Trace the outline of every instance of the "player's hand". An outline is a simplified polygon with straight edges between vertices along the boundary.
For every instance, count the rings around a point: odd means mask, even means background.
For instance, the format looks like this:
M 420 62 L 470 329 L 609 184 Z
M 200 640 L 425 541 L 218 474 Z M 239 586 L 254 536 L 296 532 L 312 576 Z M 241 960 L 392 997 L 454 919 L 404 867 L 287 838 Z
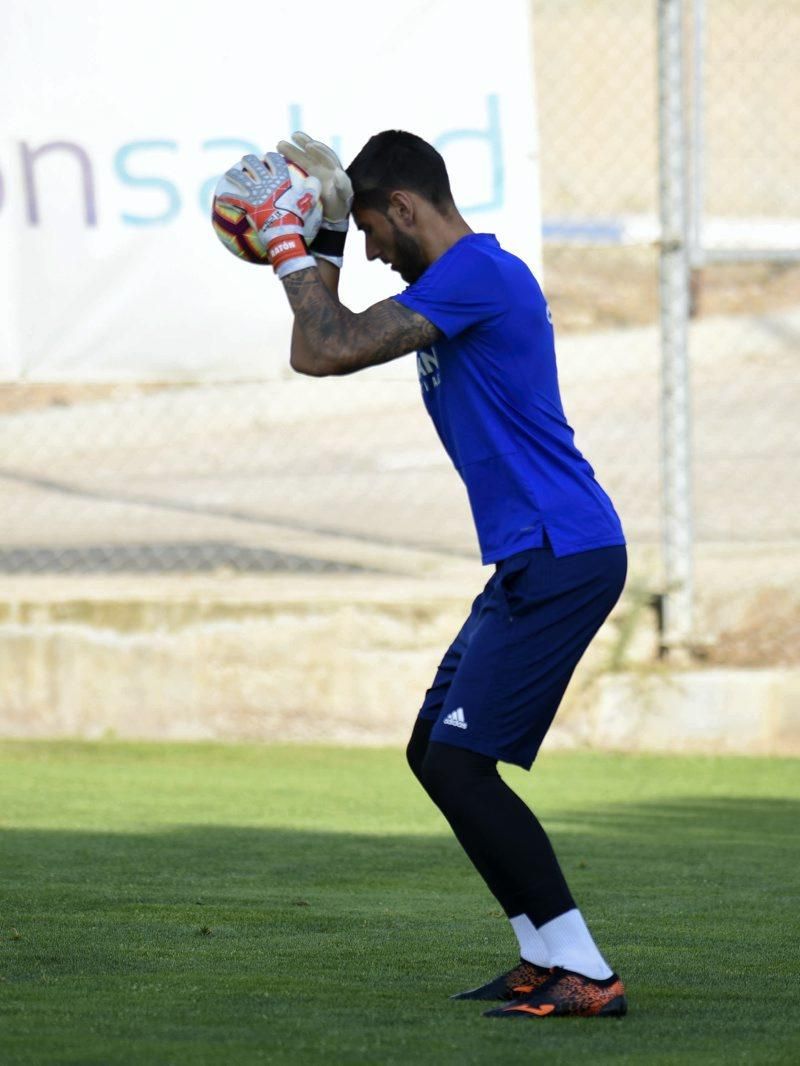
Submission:
M 307 134 L 301 131 L 297 131 L 292 134 L 292 141 L 283 140 L 278 143 L 277 151 L 296 164 L 320 182 L 324 222 L 333 227 L 346 229 L 353 198 L 352 184 L 335 152 L 322 142 L 314 140 Z
M 281 140 L 276 147 L 279 152 L 320 181 L 323 218 L 319 233 L 309 250 L 318 258 L 322 258 L 341 268 L 343 260 L 344 241 L 348 228 L 353 196 L 352 184 L 335 152 L 322 142 L 313 139 L 301 130 L 292 133 L 292 141 Z
M 320 195 L 320 183 L 318 178 L 308 175 L 300 187 L 294 185 L 285 159 L 277 153 L 269 153 L 262 159 L 249 154 L 226 173 L 226 177 L 241 190 L 241 203 L 267 252 L 271 263 L 279 277 L 315 265 L 313 257 L 309 255 L 303 236 L 304 223 L 318 202 Z

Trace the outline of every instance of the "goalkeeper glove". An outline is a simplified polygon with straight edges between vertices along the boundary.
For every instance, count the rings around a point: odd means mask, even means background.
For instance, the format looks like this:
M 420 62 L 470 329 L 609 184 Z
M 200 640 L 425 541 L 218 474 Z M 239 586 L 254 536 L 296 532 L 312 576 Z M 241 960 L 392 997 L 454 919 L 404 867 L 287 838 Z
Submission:
M 343 261 L 343 254 L 353 196 L 352 184 L 335 152 L 323 143 L 300 131 L 292 133 L 293 142 L 281 140 L 276 150 L 320 181 L 323 218 L 318 235 L 310 245 L 309 251 L 318 258 L 325 259 L 340 269 Z
M 306 246 L 303 236 L 304 223 L 320 199 L 320 180 L 309 174 L 300 185 L 294 185 L 286 160 L 279 154 L 267 153 L 262 160 L 254 155 L 247 155 L 226 173 L 226 177 L 242 190 L 240 202 L 267 252 L 270 263 L 280 279 L 293 272 L 316 265 Z

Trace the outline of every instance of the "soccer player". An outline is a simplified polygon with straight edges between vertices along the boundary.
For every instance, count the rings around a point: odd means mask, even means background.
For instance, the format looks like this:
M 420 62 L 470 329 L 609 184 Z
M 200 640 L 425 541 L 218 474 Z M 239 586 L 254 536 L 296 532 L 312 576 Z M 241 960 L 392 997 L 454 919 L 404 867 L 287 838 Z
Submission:
M 407 749 L 409 764 L 508 917 L 519 942 L 520 960 L 507 973 L 452 998 L 504 1001 L 486 1014 L 494 1018 L 623 1015 L 627 1008 L 624 985 L 598 949 L 570 891 L 547 836 L 534 814 L 498 775 L 498 760 L 530 769 L 578 661 L 621 594 L 627 573 L 625 540 L 619 517 L 575 443 L 560 398 L 550 312 L 537 282 L 525 263 L 502 249 L 493 235 L 473 232 L 455 206 L 443 158 L 431 145 L 411 133 L 389 130 L 372 137 L 344 172 L 333 150 L 299 132 L 262 161 L 250 155 L 227 174 L 239 186 L 252 218 L 266 219 L 259 232 L 294 313 L 290 363 L 297 372 L 315 376 L 347 374 L 415 352 L 423 399 L 441 440 L 465 484 L 484 562 L 495 568 L 446 654 L 425 697 Z M 367 258 L 388 264 L 408 285 L 402 293 L 355 314 L 339 302 L 337 289 L 353 193 L 352 217 L 365 239 Z M 303 240 L 302 227 L 321 192 L 325 222 L 309 248 Z M 291 189 L 283 154 L 310 174 L 306 189 Z

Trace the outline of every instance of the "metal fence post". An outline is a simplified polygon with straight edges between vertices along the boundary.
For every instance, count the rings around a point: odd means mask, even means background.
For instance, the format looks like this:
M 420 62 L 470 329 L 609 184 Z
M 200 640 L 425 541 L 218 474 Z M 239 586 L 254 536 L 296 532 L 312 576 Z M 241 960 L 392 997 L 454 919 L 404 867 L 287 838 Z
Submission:
M 696 266 L 700 262 L 703 239 L 703 218 L 705 199 L 705 94 L 706 0 L 692 0 L 692 35 L 693 39 L 691 88 L 692 110 L 691 135 L 691 194 L 689 206 L 690 226 L 690 266 Z
M 662 364 L 661 409 L 662 470 L 663 474 L 662 533 L 666 582 L 663 617 L 663 650 L 667 654 L 686 649 L 691 639 L 693 595 L 690 406 L 688 363 L 689 276 L 689 216 L 687 206 L 686 121 L 683 75 L 683 0 L 658 0 L 659 112 L 659 183 L 661 232 L 660 249 L 660 317 Z

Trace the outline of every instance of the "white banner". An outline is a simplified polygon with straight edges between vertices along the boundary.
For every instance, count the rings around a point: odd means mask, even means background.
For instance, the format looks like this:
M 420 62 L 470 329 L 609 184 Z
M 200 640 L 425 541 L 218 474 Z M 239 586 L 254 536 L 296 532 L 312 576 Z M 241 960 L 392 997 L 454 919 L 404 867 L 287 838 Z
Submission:
M 354 0 L 292 4 L 245 0 L 230 4 L 168 0 L 6 0 L 0 55 L 0 97 L 3 101 L 0 161 L 0 375 L 3 380 L 152 380 L 243 379 L 287 374 L 290 312 L 271 269 L 239 262 L 217 241 L 207 215 L 216 177 L 248 150 L 263 153 L 297 128 L 330 143 L 348 164 L 371 134 L 387 128 L 407 128 L 435 144 L 446 158 L 457 203 L 474 230 L 492 232 L 536 271 L 540 268 L 541 219 L 528 0 L 499 0 L 490 11 L 455 0 L 416 0 L 397 6 Z M 341 298 L 356 311 L 398 291 L 398 278 L 380 263 L 365 264 L 362 236 L 351 229 L 342 279 Z

